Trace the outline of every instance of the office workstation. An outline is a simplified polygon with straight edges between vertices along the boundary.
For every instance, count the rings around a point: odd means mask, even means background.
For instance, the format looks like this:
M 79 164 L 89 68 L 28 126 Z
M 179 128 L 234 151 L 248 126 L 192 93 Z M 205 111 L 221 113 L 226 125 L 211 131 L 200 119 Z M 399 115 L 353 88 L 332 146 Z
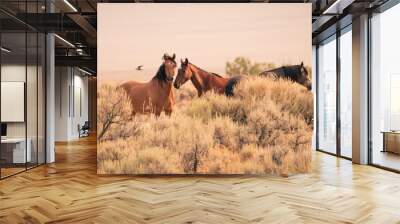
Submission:
M 25 104 L 26 86 L 25 82 L 19 81 L 2 81 L 1 84 L 1 139 L 1 167 L 3 170 L 3 174 L 12 174 L 12 171 L 17 171 L 18 169 L 25 168 L 26 164 L 32 162 L 32 139 L 25 134 Z
M 44 52 L 44 36 L 29 29 L 27 32 L 11 32 L 2 33 L 1 37 L 2 51 L 1 49 L 0 96 L 1 102 L 0 109 L 1 133 L 0 156 L 0 178 L 2 179 L 24 171 L 44 163 L 45 159 L 45 105 L 44 101 L 45 99 Z

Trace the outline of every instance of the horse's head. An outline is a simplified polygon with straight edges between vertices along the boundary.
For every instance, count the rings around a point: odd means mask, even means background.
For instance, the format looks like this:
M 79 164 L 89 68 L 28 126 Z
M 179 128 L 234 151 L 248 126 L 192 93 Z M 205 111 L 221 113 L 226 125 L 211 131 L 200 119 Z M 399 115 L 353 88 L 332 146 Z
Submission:
M 177 89 L 179 89 L 181 85 L 185 84 L 184 83 L 192 78 L 193 73 L 189 67 L 189 62 L 187 58 L 183 61 L 181 58 L 181 66 L 178 70 L 178 73 L 174 83 L 174 87 Z
M 301 64 L 299 67 L 300 72 L 298 73 L 300 74 L 298 78 L 297 76 L 297 81 L 304 86 L 309 90 L 311 90 L 311 87 L 312 83 L 309 77 L 308 71 L 307 70 L 302 61 Z
M 164 68 L 166 76 L 166 80 L 172 82 L 175 75 L 176 62 L 175 59 L 175 54 L 172 55 L 174 56 L 169 56 L 168 54 L 164 54 L 163 59 L 164 60 L 163 65 L 164 63 Z

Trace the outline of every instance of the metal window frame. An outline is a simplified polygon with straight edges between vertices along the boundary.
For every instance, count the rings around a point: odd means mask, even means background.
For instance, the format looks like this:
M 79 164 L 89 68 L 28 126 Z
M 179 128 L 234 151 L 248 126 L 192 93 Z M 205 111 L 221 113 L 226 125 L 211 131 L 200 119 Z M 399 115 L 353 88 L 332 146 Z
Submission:
M 342 155 L 341 151 L 341 121 L 340 112 L 341 94 L 340 87 L 341 81 L 340 48 L 341 36 L 345 34 L 346 32 L 350 32 L 352 29 L 348 30 L 352 23 L 348 24 L 341 28 L 337 22 L 336 27 L 336 32 L 320 41 L 316 46 L 316 128 L 315 126 L 316 134 L 316 151 L 322 152 L 331 155 L 342 158 L 348 160 L 352 161 L 352 158 Z M 336 149 L 335 153 L 330 152 L 319 147 L 320 146 L 319 141 L 319 106 L 320 102 L 319 93 L 319 76 L 320 78 L 319 69 L 319 59 L 320 59 L 318 50 L 321 43 L 325 42 L 329 42 L 332 41 L 336 41 L 336 61 L 335 59 L 336 66 L 336 84 L 335 82 L 336 88 L 336 120 L 335 118 L 336 124 Z M 332 38 L 332 40 L 328 39 Z M 333 38 L 331 37 L 336 36 Z
M 368 11 L 368 19 L 367 24 L 368 22 L 367 39 L 368 52 L 367 57 L 367 67 L 368 65 L 367 74 L 367 80 L 368 84 L 367 108 L 368 108 L 367 112 L 368 122 L 367 127 L 368 135 L 367 139 L 368 143 L 367 163 L 371 166 L 385 170 L 396 173 L 400 173 L 400 170 L 379 164 L 373 162 L 373 141 L 372 134 L 373 136 L 372 123 L 372 104 L 373 106 L 372 97 L 373 90 L 372 85 L 372 58 L 373 54 L 372 41 L 373 41 L 372 34 L 373 28 L 372 30 L 372 25 L 373 13 L 377 13 L 381 14 L 395 6 L 400 4 L 400 0 L 389 0 L 382 5 L 377 8 L 373 10 Z
M 372 29 L 371 20 L 373 16 L 373 13 L 382 13 L 398 4 L 400 4 L 400 0 L 389 0 L 382 5 L 374 9 L 367 11 L 368 15 L 368 23 L 367 38 L 368 44 L 367 67 L 368 65 L 367 73 L 368 91 L 367 100 L 368 106 L 367 104 L 368 109 L 367 113 L 368 118 L 368 122 L 367 126 L 368 130 L 368 153 L 368 159 L 367 164 L 371 166 L 375 167 L 392 172 L 400 173 L 400 170 L 399 170 L 373 163 L 373 152 L 372 129 L 372 95 L 371 95 L 373 91 L 372 86 L 372 56 L 373 52 L 372 47 Z M 336 46 L 340 45 L 340 36 L 344 34 L 342 32 L 339 36 L 337 33 L 329 36 L 319 41 L 316 45 L 316 128 L 315 126 L 316 134 L 316 150 L 327 154 L 346 159 L 351 160 L 353 159 L 351 158 L 341 155 L 341 148 L 339 144 L 341 140 L 339 135 L 341 131 L 340 120 L 340 116 L 338 106 L 340 107 L 340 92 L 337 91 L 336 95 L 337 99 L 336 118 L 337 125 L 336 147 L 337 145 L 336 154 L 332 153 L 319 148 L 319 130 L 318 126 L 319 122 L 319 110 L 318 108 L 320 99 L 318 95 L 319 91 L 319 62 L 318 49 L 320 44 L 330 38 L 331 36 L 336 35 Z M 340 85 L 340 65 L 337 64 L 337 77 L 339 74 L 339 79 L 336 80 L 336 85 Z M 340 63 L 340 50 L 336 52 L 337 59 L 339 58 Z M 345 30 L 352 23 L 339 30 L 341 31 Z M 340 91 L 340 86 L 336 89 Z

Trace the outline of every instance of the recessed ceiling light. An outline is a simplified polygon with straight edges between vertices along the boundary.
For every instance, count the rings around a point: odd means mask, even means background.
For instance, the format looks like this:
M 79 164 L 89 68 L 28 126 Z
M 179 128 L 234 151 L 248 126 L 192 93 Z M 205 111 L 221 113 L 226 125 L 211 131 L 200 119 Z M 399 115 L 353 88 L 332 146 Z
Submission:
M 343 9 L 347 8 L 348 6 L 352 4 L 355 0 L 337 0 L 327 8 L 322 14 L 326 15 L 327 14 L 341 14 L 343 13 Z
M 70 47 L 75 48 L 75 44 L 74 46 L 73 44 L 62 37 L 56 34 L 53 35 L 63 42 L 70 46 Z
M 1 51 L 8 53 L 9 53 L 11 52 L 12 51 L 4 47 L 1 47 Z
M 84 73 L 85 74 L 89 75 L 90 76 L 94 75 L 93 74 L 83 69 L 78 67 L 78 70 Z
M 64 3 L 68 5 L 74 12 L 78 12 L 78 11 L 68 0 L 64 0 Z

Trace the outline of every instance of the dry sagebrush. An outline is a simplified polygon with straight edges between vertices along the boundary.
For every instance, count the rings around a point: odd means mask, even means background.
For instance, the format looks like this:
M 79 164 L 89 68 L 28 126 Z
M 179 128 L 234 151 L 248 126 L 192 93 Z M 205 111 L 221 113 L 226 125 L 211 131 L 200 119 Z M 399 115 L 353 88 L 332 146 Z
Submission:
M 189 88 L 175 92 L 177 106 L 174 112 L 170 117 L 162 115 L 158 118 L 152 115 L 141 115 L 129 118 L 124 123 L 118 122 L 111 124 L 106 136 L 100 140 L 98 147 L 98 173 L 105 174 L 137 174 L 160 173 L 164 174 L 183 173 L 214 173 L 257 174 L 271 173 L 281 175 L 307 172 L 310 167 L 311 154 L 312 112 L 312 94 L 299 85 L 285 80 L 274 81 L 266 78 L 254 77 L 241 82 L 235 90 L 235 97 L 229 98 L 209 92 L 199 99 L 194 90 Z M 99 93 L 99 106 L 108 104 L 100 104 L 101 98 L 107 96 L 108 103 L 115 96 Z M 110 90 L 101 87 L 100 91 Z M 107 94 L 120 94 L 116 91 Z M 126 116 L 128 111 L 122 110 Z M 100 128 L 105 124 L 100 124 Z
M 114 135 L 115 133 L 115 128 L 119 129 L 132 119 L 132 108 L 128 97 L 125 91 L 122 90 L 111 85 L 104 84 L 100 88 L 98 92 L 98 116 L 97 114 L 98 127 L 97 136 L 98 140 L 101 140 L 112 137 L 106 135 L 112 133 L 109 129 L 114 128 Z M 117 136 L 121 137 L 122 135 Z

